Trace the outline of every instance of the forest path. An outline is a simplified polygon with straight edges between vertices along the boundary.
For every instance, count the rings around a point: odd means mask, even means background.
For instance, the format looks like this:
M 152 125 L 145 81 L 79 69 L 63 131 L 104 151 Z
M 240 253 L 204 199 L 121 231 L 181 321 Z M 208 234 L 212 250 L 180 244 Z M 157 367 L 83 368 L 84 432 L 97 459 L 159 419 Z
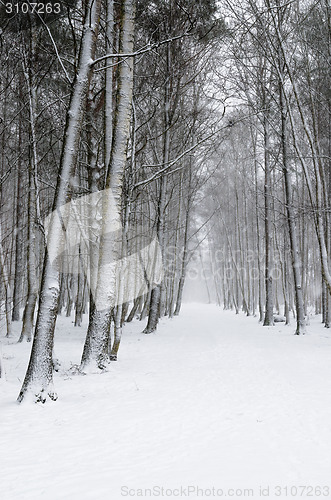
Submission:
M 1 383 L 0 409 L 1 433 L 0 445 L 1 465 L 1 499 L 81 500 L 134 498 L 138 488 L 165 488 L 192 487 L 223 489 L 223 496 L 231 496 L 227 488 L 240 489 L 241 493 L 232 498 L 248 496 L 255 499 L 260 497 L 260 486 L 270 486 L 268 498 L 287 498 L 276 494 L 275 485 L 286 487 L 327 485 L 331 463 L 331 404 L 331 336 L 314 317 L 306 337 L 293 336 L 293 328 L 280 325 L 267 329 L 257 323 L 257 319 L 224 311 L 212 305 L 184 305 L 180 316 L 171 320 L 162 319 L 157 334 L 141 335 L 142 325 L 137 323 L 126 325 L 118 362 L 112 365 L 109 372 L 101 375 L 71 376 L 68 371 L 71 364 L 79 362 L 85 330 L 74 328 L 67 318 L 59 318 L 56 336 L 56 352 L 62 363 L 61 373 L 54 378 L 59 401 L 44 405 L 14 404 L 26 366 L 30 345 L 3 344 L 7 383 Z M 192 488 L 189 498 L 200 498 Z

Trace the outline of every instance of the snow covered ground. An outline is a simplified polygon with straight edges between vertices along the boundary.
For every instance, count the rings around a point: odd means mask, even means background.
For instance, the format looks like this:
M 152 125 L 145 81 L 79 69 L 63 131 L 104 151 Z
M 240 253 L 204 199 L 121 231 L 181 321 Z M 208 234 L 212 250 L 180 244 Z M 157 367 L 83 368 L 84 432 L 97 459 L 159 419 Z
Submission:
M 55 375 L 55 386 L 60 400 L 41 405 L 15 403 L 25 372 L 31 345 L 1 339 L 7 381 L 0 381 L 0 500 L 32 499 L 63 500 L 119 500 L 125 498 L 329 498 L 331 494 L 331 332 L 323 328 L 318 317 L 312 319 L 307 336 L 293 336 L 293 328 L 279 324 L 271 329 L 260 326 L 255 319 L 223 311 L 214 305 L 185 305 L 179 318 L 161 320 L 158 332 L 149 336 L 141 334 L 144 325 L 136 322 L 125 327 L 118 362 L 112 364 L 108 373 L 82 376 L 70 375 L 70 366 L 79 363 L 86 328 L 74 328 L 70 319 L 59 317 L 56 335 L 56 354 L 62 364 L 60 373 Z M 15 325 L 17 335 L 20 325 Z

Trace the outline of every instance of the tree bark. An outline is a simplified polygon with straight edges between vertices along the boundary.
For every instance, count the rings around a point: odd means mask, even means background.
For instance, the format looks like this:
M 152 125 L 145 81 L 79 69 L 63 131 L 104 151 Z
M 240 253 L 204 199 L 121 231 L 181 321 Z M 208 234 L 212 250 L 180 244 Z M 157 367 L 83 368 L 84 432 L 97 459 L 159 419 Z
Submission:
M 57 396 L 53 388 L 53 367 L 52 356 L 55 327 L 59 300 L 60 286 L 60 268 L 56 261 L 56 257 L 60 254 L 62 244 L 64 239 L 63 220 L 58 215 L 61 209 L 69 200 L 69 185 L 70 179 L 74 172 L 77 149 L 81 127 L 81 122 L 91 70 L 91 61 L 93 54 L 99 18 L 100 1 L 89 0 L 85 10 L 83 34 L 82 36 L 78 69 L 68 110 L 57 185 L 49 227 L 47 245 L 44 261 L 37 319 L 31 355 L 27 371 L 18 399 L 21 403 L 30 393 L 36 402 L 45 402 L 47 398 L 56 400 Z M 52 254 L 55 258 L 51 261 Z
M 286 209 L 290 240 L 291 256 L 294 280 L 296 312 L 296 321 L 297 323 L 295 335 L 305 334 L 306 329 L 305 322 L 304 306 L 302 286 L 301 263 L 299 251 L 299 246 L 294 214 L 292 206 L 292 186 L 288 155 L 287 124 L 287 112 L 284 97 L 283 81 L 279 81 L 279 92 L 281 119 L 281 135 L 282 157 L 282 167 L 284 176 Z
M 264 165 L 265 171 L 264 190 L 265 212 L 265 287 L 266 291 L 265 312 L 263 326 L 274 326 L 273 309 L 273 279 L 272 275 L 273 261 L 273 239 L 272 235 L 273 231 L 272 224 L 272 205 L 271 182 L 271 178 L 270 155 L 269 150 L 270 146 L 269 129 L 268 119 L 265 115 L 264 120 L 264 153 L 265 161 Z
M 105 369 L 109 360 L 108 349 L 108 341 L 110 329 L 110 323 L 117 297 L 117 267 L 120 256 L 120 239 L 118 233 L 121 227 L 120 215 L 123 174 L 126 161 L 127 146 L 129 137 L 132 102 L 133 78 L 133 58 L 126 58 L 120 65 L 119 69 L 112 146 L 106 184 L 106 192 L 103 198 L 103 216 L 98 269 L 98 275 L 94 300 L 94 310 L 90 318 L 88 329 L 81 362 L 81 370 Z M 133 53 L 134 23 L 134 5 L 133 0 L 124 0 L 121 6 L 120 21 L 121 28 L 119 50 L 123 53 Z

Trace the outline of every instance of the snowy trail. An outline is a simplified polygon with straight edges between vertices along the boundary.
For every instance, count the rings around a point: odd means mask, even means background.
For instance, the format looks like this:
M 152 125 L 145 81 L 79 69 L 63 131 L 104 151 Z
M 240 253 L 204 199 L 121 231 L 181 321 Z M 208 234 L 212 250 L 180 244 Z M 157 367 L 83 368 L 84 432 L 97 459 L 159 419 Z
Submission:
M 142 324 L 126 325 L 119 361 L 111 367 L 110 372 L 102 375 L 72 376 L 64 375 L 72 363 L 79 363 L 85 329 L 75 329 L 66 318 L 59 318 L 56 337 L 57 355 L 63 363 L 61 373 L 54 378 L 60 398 L 56 404 L 18 406 L 15 402 L 28 358 L 29 345 L 3 345 L 7 382 L 1 383 L 0 414 L 2 436 L 0 440 L 1 476 L 1 500 L 27 499 L 72 500 L 139 498 L 133 495 L 125 495 L 128 486 L 137 495 L 137 489 L 158 486 L 170 489 L 192 485 L 207 488 L 223 489 L 223 496 L 261 498 L 260 486 L 270 486 L 268 498 L 289 498 L 276 494 L 275 486 L 327 486 L 331 481 L 331 404 L 331 335 L 314 318 L 309 335 L 299 338 L 293 335 L 291 327 L 262 328 L 256 320 L 211 306 L 185 305 L 180 318 L 162 320 L 158 332 L 148 336 L 141 334 Z M 238 489 L 238 495 L 231 495 L 229 488 Z M 189 498 L 202 498 L 192 492 Z M 302 496 L 300 498 L 314 498 L 318 495 Z

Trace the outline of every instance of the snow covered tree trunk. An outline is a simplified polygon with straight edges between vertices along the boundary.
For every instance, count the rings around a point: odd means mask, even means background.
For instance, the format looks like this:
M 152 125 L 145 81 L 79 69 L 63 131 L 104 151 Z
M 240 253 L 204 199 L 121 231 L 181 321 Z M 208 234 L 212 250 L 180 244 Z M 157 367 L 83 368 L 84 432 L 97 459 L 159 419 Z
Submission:
M 114 339 L 111 350 L 110 357 L 110 361 L 116 361 L 121 340 L 122 334 L 122 325 L 125 319 L 127 303 L 125 305 L 125 292 L 126 286 L 130 284 L 124 275 L 125 275 L 126 259 L 128 247 L 128 234 L 130 210 L 130 199 L 131 193 L 125 201 L 124 216 L 124 226 L 122 234 L 121 251 L 118 268 L 117 269 L 117 288 L 118 292 L 117 301 L 117 306 L 114 311 Z M 132 176 L 132 171 L 130 168 L 130 173 Z
M 137 313 L 143 299 L 143 298 L 144 297 L 140 296 L 135 299 L 134 298 L 134 302 L 130 312 L 126 319 L 126 322 L 131 322 L 134 318 L 136 313 Z
M 307 114 L 303 105 L 303 100 L 299 91 L 296 78 L 280 31 L 279 26 L 275 25 L 275 29 L 277 36 L 277 40 L 281 54 L 293 91 L 293 99 L 297 107 L 303 131 L 310 149 L 316 186 L 315 190 L 313 189 L 309 170 L 306 163 L 305 156 L 301 154 L 298 145 L 297 129 L 294 120 L 289 99 L 286 99 L 292 131 L 294 146 L 302 166 L 307 183 L 310 198 L 313 208 L 315 208 L 315 224 L 320 253 L 322 272 L 323 277 L 330 294 L 331 292 L 331 275 L 328 251 L 328 245 L 326 240 L 325 219 L 323 212 L 325 187 L 323 184 L 323 174 L 324 168 L 319 141 L 313 122 L 313 130 L 312 132 L 307 118 Z M 314 122 L 316 112 L 312 101 L 310 112 Z
M 183 246 L 183 251 L 181 259 L 181 264 L 180 275 L 177 294 L 176 303 L 174 314 L 175 316 L 179 315 L 181 307 L 184 287 L 186 275 L 187 266 L 188 262 L 188 243 L 189 229 L 189 225 L 191 206 L 190 199 L 189 201 L 185 217 L 184 239 Z M 191 170 L 189 174 L 191 175 Z
M 120 345 L 122 334 L 122 322 L 121 324 L 122 316 L 122 304 L 120 304 L 115 308 L 114 321 L 114 338 L 111 349 L 110 356 L 110 360 L 113 361 L 117 361 L 117 357 Z
M 149 308 L 148 321 L 143 333 L 149 334 L 155 331 L 157 327 L 160 315 L 161 284 L 158 284 L 153 288 L 151 292 Z M 164 214 L 166 199 L 166 177 L 162 176 L 160 180 L 160 192 L 158 201 L 157 214 L 157 235 L 159 244 L 161 249 L 163 248 L 164 238 Z M 168 155 L 169 147 L 168 140 L 166 137 L 166 144 L 168 144 L 166 147 L 167 155 L 163 156 L 166 160 L 163 162 L 166 164 L 168 160 Z M 169 131 L 167 131 L 166 134 L 168 136 Z
M 106 171 L 110 161 L 112 141 L 113 125 L 113 60 L 109 58 L 105 60 L 105 97 L 104 120 L 104 151 Z M 106 16 L 106 43 L 105 45 L 106 53 L 113 53 L 113 40 L 114 36 L 113 32 L 114 28 L 114 7 L 113 0 L 108 0 L 106 8 L 107 9 Z
M 17 322 L 20 318 L 20 307 L 22 298 L 23 272 L 23 195 L 22 160 L 20 156 L 17 163 L 17 180 L 16 203 L 15 244 L 15 272 L 14 277 L 13 300 L 12 320 Z M 20 151 L 22 147 L 23 129 L 22 120 L 20 120 L 18 127 L 19 128 L 18 135 L 18 148 Z M 20 94 L 22 91 L 22 82 L 20 77 Z
M 32 168 L 30 165 L 29 172 L 29 183 L 28 206 L 28 237 L 27 256 L 28 288 L 28 292 L 27 301 L 24 309 L 22 329 L 20 335 L 19 342 L 25 341 L 30 342 L 32 337 L 34 314 L 37 298 L 37 293 L 36 260 L 36 232 L 35 228 L 36 222 L 36 191 L 34 181 L 34 173 L 32 172 Z
M 6 260 L 2 243 L 2 235 L 1 224 L 0 226 L 0 275 L 2 278 L 5 294 L 5 306 L 6 328 L 6 337 L 10 337 L 12 333 L 11 309 L 12 297 L 12 293 L 9 279 L 9 275 L 8 270 L 6 264 Z
M 331 320 L 331 296 L 328 291 L 325 285 L 324 284 L 325 292 L 325 296 L 323 312 L 324 312 L 324 324 L 325 328 L 330 328 Z
M 97 132 L 95 124 L 96 120 L 96 101 L 93 97 L 92 92 L 90 87 L 86 105 L 86 125 L 87 153 L 86 157 L 87 161 L 87 165 L 88 187 L 89 191 L 92 195 L 91 200 L 93 199 L 95 193 L 105 186 L 102 177 L 98 163 L 98 143 Z M 89 315 L 91 318 L 94 308 L 94 302 L 92 290 L 95 290 L 96 284 L 99 250 L 99 237 L 101 225 L 98 203 L 90 201 L 87 205 L 87 216 L 89 220 L 88 227 L 89 255 L 89 274 L 88 279 L 90 292 L 89 295 Z M 90 81 L 90 86 L 94 83 Z M 103 172 L 103 177 L 106 175 Z
M 4 366 L 2 354 L 2 349 L 0 344 L 0 379 L 5 377 Z
M 133 58 L 129 57 L 120 62 L 116 100 L 112 146 L 106 184 L 106 193 L 103 197 L 103 212 L 98 271 L 97 281 L 94 300 L 94 309 L 90 319 L 81 362 L 81 369 L 104 369 L 109 360 L 108 349 L 108 341 L 110 329 L 110 323 L 117 297 L 116 277 L 117 273 L 117 263 L 120 257 L 120 238 L 117 234 L 121 225 L 120 217 L 123 174 L 126 162 L 127 146 L 129 137 L 133 86 Z M 119 47 L 120 53 L 133 53 L 134 25 L 134 0 L 124 0 L 121 5 L 120 22 L 121 30 Z
M 56 400 L 57 396 L 53 388 L 53 365 L 52 358 L 54 334 L 57 314 L 60 290 L 60 269 L 57 261 L 51 262 L 50 252 L 56 256 L 59 255 L 64 236 L 62 217 L 58 217 L 59 209 L 69 201 L 69 183 L 74 171 L 81 125 L 82 114 L 84 107 L 91 69 L 91 62 L 93 55 L 99 18 L 100 1 L 89 0 L 86 6 L 78 69 L 67 114 L 63 146 L 60 162 L 60 166 L 53 207 L 53 211 L 48 232 L 47 248 L 45 254 L 41 284 L 38 313 L 31 355 L 27 371 L 18 399 L 21 403 L 29 393 L 35 401 L 45 402 L 48 396 L 51 400 Z
M 290 324 L 289 309 L 289 300 L 287 272 L 287 257 L 285 249 L 286 247 L 286 239 L 287 233 L 283 232 L 284 241 L 284 245 L 283 256 L 282 254 L 278 240 L 277 231 L 275 233 L 275 245 L 278 253 L 278 257 L 281 270 L 282 288 L 283 292 L 284 304 L 284 309 L 285 323 L 286 325 Z
M 174 229 L 175 235 L 174 252 L 173 259 L 170 272 L 171 274 L 171 279 L 168 287 L 167 294 L 167 312 L 170 319 L 174 316 L 175 302 L 175 288 L 177 283 L 178 267 L 178 251 L 180 236 L 180 226 L 182 219 L 183 193 L 183 172 L 180 173 L 179 189 L 178 198 L 179 198 L 178 207 L 178 211 L 176 219 L 176 225 Z M 173 217 L 176 215 L 174 213 Z
M 31 63 L 28 69 L 24 53 L 23 60 L 23 70 L 27 86 L 29 99 L 30 144 L 29 173 L 28 215 L 28 236 L 27 259 L 27 270 L 28 278 L 27 299 L 23 315 L 23 323 L 19 342 L 25 340 L 30 342 L 32 337 L 34 314 L 38 295 L 38 291 L 36 267 L 37 241 L 36 237 L 37 209 L 38 197 L 37 186 L 38 160 L 36 130 L 37 102 L 37 91 L 32 72 L 33 70 L 33 64 Z M 35 58 L 35 29 L 32 25 L 31 31 L 30 52 L 30 58 L 32 62 Z
M 170 89 L 171 83 L 171 54 L 170 45 L 168 42 L 166 56 L 166 66 L 167 78 L 165 84 L 165 93 L 163 106 L 164 122 L 164 131 L 162 164 L 167 165 L 169 161 L 170 151 L 170 131 L 171 125 L 170 112 L 170 103 L 171 93 Z M 164 236 L 166 197 L 167 180 L 166 176 L 162 176 L 161 175 L 157 209 L 157 220 L 156 229 L 158 242 L 163 253 L 164 248 Z M 156 330 L 160 314 L 160 305 L 162 284 L 158 284 L 151 292 L 151 297 L 149 309 L 148 321 L 143 333 L 149 334 Z
M 265 307 L 264 326 L 271 326 L 274 324 L 273 315 L 273 281 L 272 272 L 273 258 L 272 243 L 273 239 L 272 236 L 273 232 L 272 223 L 272 204 L 271 181 L 271 177 L 270 154 L 269 150 L 270 146 L 269 129 L 268 119 L 265 115 L 264 120 L 264 151 L 265 161 L 264 165 L 265 171 L 264 189 L 265 211 L 265 278 L 266 296 Z
M 255 195 L 255 217 L 256 221 L 257 249 L 257 258 L 258 280 L 258 294 L 259 316 L 259 322 L 262 323 L 264 318 L 263 313 L 263 274 L 261 268 L 261 245 L 260 241 L 261 239 L 260 228 L 259 205 L 258 179 L 258 167 L 256 159 L 256 140 L 255 137 L 253 141 L 254 147 L 254 167 Z M 251 135 L 252 133 L 252 127 L 251 129 Z
M 135 137 L 135 113 L 134 104 L 132 100 L 131 141 L 131 159 L 125 171 L 125 185 L 126 195 L 122 197 L 122 210 L 124 210 L 122 239 L 121 246 L 121 256 L 120 261 L 123 267 L 120 264 L 117 270 L 118 293 L 117 306 L 113 314 L 114 320 L 114 338 L 111 349 L 110 356 L 110 361 L 116 361 L 120 345 L 122 334 L 122 326 L 125 320 L 129 304 L 125 300 L 125 293 L 127 288 L 131 288 L 134 280 L 134 288 L 137 289 L 137 272 L 134 277 L 126 276 L 126 272 L 129 266 L 127 260 L 129 240 L 129 226 L 135 174 L 135 150 L 136 146 Z M 136 253 L 138 252 L 138 248 L 136 248 Z
M 295 221 L 295 217 L 292 206 L 293 201 L 292 196 L 292 187 L 291 176 L 289 167 L 287 129 L 287 113 L 284 96 L 283 81 L 280 81 L 279 88 L 280 86 L 279 93 L 281 117 L 281 130 L 282 166 L 284 175 L 285 191 L 285 202 L 289 229 L 291 256 L 294 280 L 296 313 L 296 321 L 297 323 L 295 335 L 304 334 L 306 330 L 305 323 L 304 303 L 303 299 L 302 280 L 301 272 L 302 266 L 300 260 L 298 239 Z M 281 63 L 279 67 L 283 67 Z
M 78 258 L 79 258 L 78 262 L 77 277 L 77 288 L 75 304 L 75 319 L 74 326 L 81 326 L 83 315 L 84 300 L 85 278 L 83 272 L 81 268 L 81 246 L 79 243 L 78 254 L 79 252 Z

